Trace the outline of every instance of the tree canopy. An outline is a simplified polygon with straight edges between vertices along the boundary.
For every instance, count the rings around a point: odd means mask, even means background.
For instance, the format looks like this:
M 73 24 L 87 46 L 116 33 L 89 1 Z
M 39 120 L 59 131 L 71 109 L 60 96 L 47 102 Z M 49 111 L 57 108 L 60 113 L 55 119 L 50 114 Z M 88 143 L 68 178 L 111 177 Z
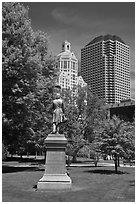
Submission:
M 4 144 L 8 145 L 11 149 L 15 151 L 19 147 L 23 147 L 27 140 L 29 140 L 30 132 L 27 130 L 35 126 L 36 121 L 40 123 L 40 116 L 42 119 L 43 103 L 46 107 L 49 102 L 51 93 L 49 88 L 53 80 L 55 71 L 55 63 L 53 59 L 48 57 L 48 45 L 47 34 L 41 31 L 34 32 L 31 26 L 31 22 L 28 16 L 28 8 L 25 8 L 21 3 L 15 2 L 4 2 L 2 5 L 2 94 L 3 128 L 3 140 Z
M 100 100 L 99 99 L 99 98 L 93 95 L 87 87 L 81 88 L 83 87 L 77 87 L 77 93 L 76 95 L 72 97 L 71 93 L 68 89 L 62 93 L 64 98 L 65 106 L 65 114 L 68 119 L 68 121 L 64 124 L 63 125 L 63 130 L 62 132 L 66 133 L 66 137 L 68 138 L 67 152 L 72 155 L 74 160 L 75 160 L 78 153 L 80 149 L 87 145 L 94 140 L 94 136 L 93 131 L 94 129 L 97 125 L 98 121 L 101 121 L 106 116 L 106 112 L 104 108 L 103 110 L 103 105 L 104 101 Z
M 102 154 L 111 155 L 112 155 L 115 162 L 115 169 L 117 173 L 117 162 L 119 157 L 121 157 L 127 159 L 132 159 L 134 158 L 135 148 L 135 135 L 134 130 L 135 132 L 134 124 L 130 122 L 126 122 L 122 120 L 115 116 L 114 115 L 112 119 L 107 119 L 98 126 L 98 130 L 97 128 L 94 133 L 95 135 L 95 141 L 96 147 L 100 150 Z

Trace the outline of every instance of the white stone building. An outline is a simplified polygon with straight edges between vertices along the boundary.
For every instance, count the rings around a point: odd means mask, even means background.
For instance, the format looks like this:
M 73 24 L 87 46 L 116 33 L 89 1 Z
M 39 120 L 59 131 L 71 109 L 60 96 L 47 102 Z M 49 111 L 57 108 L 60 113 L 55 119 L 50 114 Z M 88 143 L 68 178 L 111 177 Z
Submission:
M 78 76 L 77 80 L 77 84 L 82 87 L 88 86 L 86 85 L 88 84 L 84 81 L 82 76 Z
M 69 42 L 68 41 L 64 41 L 62 45 L 62 50 L 57 56 L 57 60 L 60 73 L 59 78 L 59 84 L 61 87 L 62 88 L 67 88 L 72 90 L 77 86 L 78 70 L 78 60 L 73 52 L 71 52 L 71 46 Z

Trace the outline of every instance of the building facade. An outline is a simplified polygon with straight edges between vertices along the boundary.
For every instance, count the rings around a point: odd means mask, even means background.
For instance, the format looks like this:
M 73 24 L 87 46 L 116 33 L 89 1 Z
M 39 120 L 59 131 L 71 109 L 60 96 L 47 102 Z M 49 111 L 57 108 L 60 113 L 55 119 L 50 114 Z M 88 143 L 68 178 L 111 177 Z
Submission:
M 71 52 L 71 46 L 69 42 L 68 41 L 64 41 L 62 45 L 62 50 L 57 56 L 57 60 L 60 73 L 59 76 L 59 86 L 60 84 L 61 88 L 70 89 L 73 91 L 73 89 L 75 89 L 77 85 L 78 69 L 78 60 L 73 52 Z
M 87 86 L 87 82 L 86 84 L 84 80 L 83 80 L 82 76 L 78 76 L 77 83 L 79 86 L 83 87 Z
M 101 98 L 105 99 L 108 104 L 118 103 L 122 100 L 131 98 L 130 97 L 130 51 L 129 46 L 125 44 L 122 40 L 122 39 L 117 36 L 107 35 L 103 36 L 100 36 L 94 39 L 83 48 L 81 50 L 81 74 L 84 80 L 90 87 L 92 91 L 92 93 L 98 95 L 100 99 Z

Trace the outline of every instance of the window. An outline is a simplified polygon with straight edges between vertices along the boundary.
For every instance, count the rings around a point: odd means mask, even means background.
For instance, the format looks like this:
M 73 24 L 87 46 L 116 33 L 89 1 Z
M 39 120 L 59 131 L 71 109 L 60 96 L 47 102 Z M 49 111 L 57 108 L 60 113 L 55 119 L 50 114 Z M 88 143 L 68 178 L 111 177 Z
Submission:
M 61 61 L 61 70 L 63 67 L 63 61 Z
M 75 62 L 72 62 L 71 67 L 74 71 L 75 69 Z
M 70 67 L 70 61 L 68 61 L 68 71 Z
M 67 61 L 64 61 L 64 71 L 67 71 Z

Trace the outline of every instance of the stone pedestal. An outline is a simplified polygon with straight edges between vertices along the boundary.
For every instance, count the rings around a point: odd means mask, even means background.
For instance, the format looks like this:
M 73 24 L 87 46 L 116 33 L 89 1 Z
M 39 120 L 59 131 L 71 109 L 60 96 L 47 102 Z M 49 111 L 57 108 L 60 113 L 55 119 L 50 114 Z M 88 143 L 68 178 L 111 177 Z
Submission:
M 43 176 L 39 181 L 37 185 L 37 189 L 66 189 L 71 188 L 71 180 L 69 176 L 67 175 L 66 170 L 66 165 L 65 150 L 67 142 L 67 140 L 63 134 L 49 134 L 47 138 L 45 139 L 46 151 L 46 157 L 45 172 Z

